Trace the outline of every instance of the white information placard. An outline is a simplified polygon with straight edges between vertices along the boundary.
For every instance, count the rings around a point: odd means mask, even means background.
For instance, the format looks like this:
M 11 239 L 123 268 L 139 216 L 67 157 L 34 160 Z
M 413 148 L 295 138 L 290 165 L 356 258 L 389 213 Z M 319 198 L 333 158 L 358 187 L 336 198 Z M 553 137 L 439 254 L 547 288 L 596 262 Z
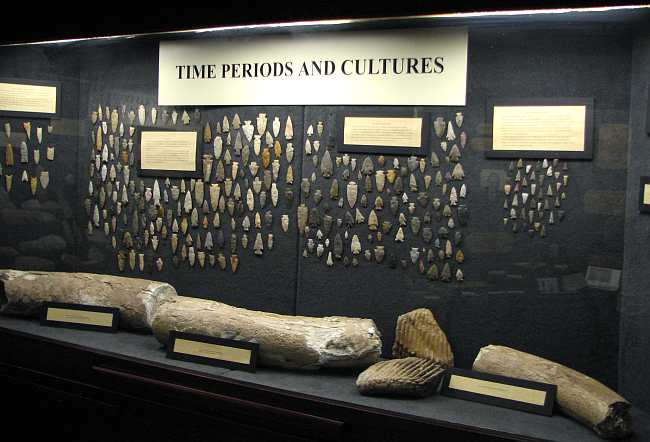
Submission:
M 9 115 L 14 114 L 27 114 L 49 116 L 54 116 L 58 114 L 58 85 L 38 84 L 23 82 L 0 81 L 0 113 Z
M 412 29 L 410 30 L 325 32 L 266 36 L 251 38 L 230 38 L 160 42 L 159 63 L 158 105 L 178 105 L 447 105 L 464 106 L 466 97 L 468 33 L 465 28 Z
M 576 106 L 495 106 L 493 121 L 493 150 L 542 150 L 565 151 L 584 151 L 585 147 L 586 113 L 586 104 Z
M 197 133 L 193 131 L 180 132 L 170 131 L 144 131 L 141 133 L 140 150 L 140 168 L 143 169 L 166 171 L 170 170 L 192 172 L 196 171 L 197 139 Z
M 422 144 L 421 138 L 422 126 L 422 118 L 399 118 L 377 117 L 345 117 L 344 126 L 344 144 L 349 145 L 380 146 L 403 147 L 419 148 Z

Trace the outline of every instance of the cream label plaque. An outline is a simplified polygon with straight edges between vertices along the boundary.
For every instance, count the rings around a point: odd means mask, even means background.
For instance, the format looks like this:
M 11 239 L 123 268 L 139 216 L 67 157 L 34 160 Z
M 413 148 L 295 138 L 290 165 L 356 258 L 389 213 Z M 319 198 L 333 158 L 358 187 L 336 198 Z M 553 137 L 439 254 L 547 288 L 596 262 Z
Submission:
M 200 105 L 448 105 L 464 106 L 466 97 L 468 32 L 465 28 L 426 29 L 331 32 L 305 32 L 257 37 L 170 41 L 159 42 L 158 104 L 167 106 Z
M 41 324 L 46 325 L 60 327 L 92 330 L 113 332 L 117 331 L 119 315 L 119 309 L 110 307 L 48 302 L 44 304 L 41 319 Z
M 177 338 L 174 346 L 173 351 L 190 355 L 223 360 L 243 364 L 249 364 L 251 359 L 252 354 L 251 350 L 206 343 Z
M 493 107 L 492 120 L 492 150 L 488 153 L 488 157 L 524 157 L 586 159 L 591 157 L 592 99 L 543 99 L 506 101 Z
M 428 118 L 423 115 L 397 115 L 392 111 L 375 111 L 371 113 L 360 115 L 343 115 L 338 117 L 338 133 L 342 134 L 342 143 L 337 143 L 337 150 L 341 152 L 349 152 L 383 154 L 404 155 L 422 155 L 428 138 L 427 133 L 429 125 Z
M 249 371 L 255 371 L 257 363 L 258 344 L 254 343 L 224 339 L 175 331 L 171 331 L 169 336 L 167 357 L 174 359 L 184 360 Z
M 0 113 L 7 115 L 38 117 L 40 116 L 47 117 L 57 116 L 59 112 L 60 94 L 60 85 L 55 82 L 36 81 L 15 79 L 0 79 Z
M 139 169 L 143 175 L 152 176 L 197 176 L 199 172 L 198 164 L 199 160 L 199 134 L 195 131 L 180 131 L 146 128 L 140 130 L 138 157 Z
M 414 147 L 419 148 L 421 143 L 422 118 L 400 118 L 378 117 L 345 117 L 344 126 L 344 144 L 351 145 L 381 146 L 402 147 Z
M 500 398 L 527 403 L 535 405 L 543 405 L 546 397 L 546 392 L 489 381 L 466 377 L 458 375 L 452 375 L 449 384 L 449 388 L 459 390 Z
M 493 145 L 493 150 L 515 150 L 519 149 L 532 150 L 550 150 L 567 151 L 584 150 L 584 139 L 586 106 L 501 106 L 494 108 Z
M 460 369 L 449 369 L 443 382 L 442 393 L 448 396 L 510 408 L 551 416 L 556 394 L 557 387 L 553 385 L 517 379 Z

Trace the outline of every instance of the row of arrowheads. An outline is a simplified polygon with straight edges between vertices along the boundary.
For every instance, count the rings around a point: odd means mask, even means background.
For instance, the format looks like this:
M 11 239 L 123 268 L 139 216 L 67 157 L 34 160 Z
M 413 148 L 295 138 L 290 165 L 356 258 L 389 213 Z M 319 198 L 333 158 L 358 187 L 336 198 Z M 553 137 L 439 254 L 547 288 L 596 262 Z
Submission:
M 467 144 L 467 133 L 462 129 L 463 121 L 462 113 L 458 113 L 452 122 L 438 116 L 434 121 L 435 135 L 430 151 L 426 157 L 399 157 L 387 158 L 381 155 L 336 154 L 332 146 L 322 146 L 320 140 L 321 130 L 316 140 L 312 128 L 314 124 L 307 127 L 303 161 L 306 174 L 301 183 L 301 204 L 297 210 L 298 227 L 304 238 L 303 257 L 315 256 L 331 268 L 338 260 L 345 266 L 358 266 L 363 256 L 368 262 L 382 263 L 386 260 L 390 266 L 414 267 L 422 274 L 433 280 L 462 281 L 464 277 L 460 264 L 466 260 L 462 245 L 463 235 L 459 228 L 467 223 L 467 185 L 461 159 Z M 462 134 L 457 139 L 455 132 Z M 316 126 L 323 127 L 319 121 Z
M 47 125 L 45 142 L 43 128 L 39 126 L 32 127 L 32 122 L 23 122 L 19 131 L 14 131 L 10 122 L 3 123 L 5 140 L 4 157 L 4 162 L 0 164 L 0 176 L 4 176 L 4 181 L 6 192 L 11 193 L 14 187 L 14 176 L 20 176 L 21 183 L 29 187 L 32 196 L 36 196 L 39 188 L 46 190 L 50 181 L 49 171 L 44 169 L 41 159 L 41 154 L 44 149 L 46 161 L 54 161 L 55 155 L 55 147 L 47 142 L 47 137 L 53 133 L 53 125 Z
M 266 128 L 266 114 L 258 114 L 254 135 L 249 132 L 250 120 L 241 123 L 239 115 L 225 116 L 212 125 L 208 120 L 203 125 L 202 178 L 192 179 L 145 179 L 135 176 L 130 161 L 135 142 L 133 129 L 125 130 L 119 111 L 108 108 L 103 112 L 99 106 L 91 115 L 93 142 L 89 186 L 85 207 L 89 217 L 88 230 L 91 235 L 96 228 L 102 228 L 116 252 L 117 267 L 122 271 L 126 269 L 145 271 L 155 269 L 161 272 L 170 256 L 172 264 L 177 267 L 184 263 L 193 268 L 212 266 L 237 271 L 242 250 L 252 250 L 254 255 L 262 256 L 265 250 L 273 250 L 277 225 L 286 234 L 290 227 L 290 216 L 293 199 L 293 129 L 290 115 L 285 121 L 282 140 L 280 118 L 274 118 L 269 132 Z M 149 112 L 138 110 L 138 122 L 158 121 L 153 107 Z M 135 121 L 135 113 L 126 115 L 130 125 Z M 103 120 L 103 115 L 110 115 L 110 123 Z M 261 142 L 262 133 L 266 139 Z
M 566 191 L 569 183 L 568 164 L 555 159 L 550 163 L 546 158 L 542 161 L 525 161 L 521 158 L 517 161 L 510 161 L 508 168 L 508 177 L 504 185 L 504 193 L 505 197 L 503 206 L 505 213 L 503 219 L 503 225 L 515 232 L 527 232 L 530 237 L 538 236 L 544 238 L 547 234 L 547 225 L 551 226 L 565 218 L 565 211 L 562 207 L 567 197 Z
M 181 124 L 185 126 L 203 124 L 203 143 L 209 143 L 213 141 L 213 134 L 226 136 L 229 143 L 233 141 L 237 144 L 235 138 L 237 134 L 230 136 L 231 129 L 235 132 L 241 130 L 249 143 L 255 143 L 254 139 L 259 141 L 260 145 L 264 142 L 272 145 L 273 139 L 279 137 L 282 126 L 282 122 L 279 116 L 274 116 L 269 125 L 268 113 L 258 113 L 253 125 L 253 119 L 247 120 L 241 118 L 237 112 L 232 118 L 225 114 L 221 120 L 210 123 L 209 119 L 203 123 L 202 116 L 199 108 L 195 109 L 191 116 L 184 108 L 180 115 L 175 108 L 171 111 L 150 106 L 149 110 L 142 104 L 137 107 L 137 112 L 132 109 L 128 110 L 126 105 L 121 105 L 120 110 L 106 106 L 102 108 L 100 104 L 96 111 L 91 111 L 91 123 L 105 136 L 116 136 L 123 137 L 128 133 L 130 137 L 134 136 L 137 126 L 149 127 L 174 126 Z M 289 115 L 284 124 L 284 137 L 287 142 L 293 138 L 293 124 Z

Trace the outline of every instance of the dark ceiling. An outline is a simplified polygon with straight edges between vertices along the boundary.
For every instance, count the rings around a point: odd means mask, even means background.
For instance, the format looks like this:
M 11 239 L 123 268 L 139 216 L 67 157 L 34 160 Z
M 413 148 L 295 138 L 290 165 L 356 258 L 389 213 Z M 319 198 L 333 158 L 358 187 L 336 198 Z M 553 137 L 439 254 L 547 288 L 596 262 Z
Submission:
M 296 4 L 275 0 L 256 2 L 245 0 L 213 1 L 210 6 L 192 2 L 174 2 L 173 8 L 161 2 L 132 1 L 128 2 L 80 2 L 74 6 L 61 2 L 50 3 L 48 9 L 30 8 L 26 2 L 12 2 L 2 7 L 3 25 L 0 34 L 0 44 L 76 38 L 182 30 L 229 25 L 253 24 L 305 20 L 347 18 L 370 18 L 455 12 L 524 9 L 546 9 L 562 7 L 586 7 L 630 4 L 630 1 L 563 1 L 549 0 L 491 1 L 464 0 L 448 1 L 399 1 L 377 0 L 371 3 L 352 1 L 343 2 L 312 0 L 305 0 Z M 16 17 L 12 22 L 8 17 Z

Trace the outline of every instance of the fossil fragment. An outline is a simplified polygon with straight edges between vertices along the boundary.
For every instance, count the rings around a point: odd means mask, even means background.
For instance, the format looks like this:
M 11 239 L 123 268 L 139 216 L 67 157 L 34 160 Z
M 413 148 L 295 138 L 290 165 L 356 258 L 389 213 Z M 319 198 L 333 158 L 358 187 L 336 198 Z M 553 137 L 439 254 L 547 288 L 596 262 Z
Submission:
M 170 284 L 139 279 L 86 273 L 34 272 L 11 270 L 1 270 L 0 277 L 4 284 L 5 294 L 8 302 L 2 306 L 2 313 L 30 316 L 39 316 L 43 302 L 49 301 L 71 303 L 82 303 L 104 306 L 120 308 L 120 323 L 131 329 L 149 330 L 154 316 L 159 306 L 176 296 L 176 292 Z
M 447 141 L 452 141 L 456 139 L 456 138 L 452 123 L 453 122 L 449 121 L 447 127 L 447 132 L 446 137 Z
M 361 172 L 365 175 L 369 175 L 373 174 L 374 170 L 374 166 L 372 160 L 369 156 L 366 156 L 362 163 Z
M 418 192 L 418 186 L 417 181 L 414 174 L 411 174 L 409 178 L 409 188 L 411 192 Z
M 461 112 L 456 112 L 455 116 L 455 120 L 457 125 L 459 128 L 462 126 L 464 119 L 463 113 Z
M 47 171 L 41 171 L 40 174 L 40 178 L 39 176 L 41 187 L 46 190 L 49 184 L 50 177 L 49 176 L 49 172 Z
M 305 204 L 301 204 L 297 209 L 297 222 L 299 233 L 304 233 L 307 224 L 309 211 L 307 206 Z
M 138 108 L 138 121 L 140 125 L 140 126 L 144 126 L 146 122 L 146 111 L 144 105 L 140 104 Z
M 21 141 L 20 148 L 20 162 L 23 163 L 28 163 L 28 148 L 26 142 L 22 141 Z
M 405 396 L 416 397 L 425 397 L 434 393 L 438 387 L 444 373 L 444 367 L 437 363 L 427 359 L 413 357 L 384 361 L 374 364 L 359 375 L 356 382 L 360 394 L 367 395 Z
M 465 176 L 463 168 L 461 164 L 457 163 L 454 167 L 454 168 L 452 172 L 452 178 L 455 180 L 463 180 Z
M 620 395 L 594 379 L 563 365 L 537 356 L 503 346 L 489 345 L 481 349 L 474 362 L 473 369 L 482 372 L 557 385 L 557 404 L 562 411 L 590 428 L 603 438 L 620 439 L 629 435 L 632 431 L 629 410 L 631 404 Z
M 320 165 L 322 177 L 328 178 L 332 176 L 333 171 L 333 164 L 331 158 L 331 156 L 329 150 L 326 150 L 324 154 Z
M 181 120 L 184 125 L 189 125 L 190 123 L 190 117 L 186 110 L 183 110 L 183 112 L 181 116 Z
M 277 138 L 279 134 L 280 130 L 281 123 L 279 117 L 275 116 L 273 120 L 272 125 L 273 136 Z
M 22 122 L 23 128 L 27 137 L 27 140 L 31 140 L 31 122 Z
M 261 235 L 262 234 L 258 232 L 253 246 L 254 254 L 258 256 L 259 256 L 263 255 L 263 251 L 264 247 L 263 242 Z
M 460 160 L 461 156 L 460 150 L 456 144 L 454 144 L 450 151 L 449 156 L 449 161 L 452 162 L 456 163 Z
M 392 353 L 395 358 L 414 356 L 431 360 L 439 363 L 446 368 L 453 367 L 453 354 L 445 334 L 439 326 L 430 310 L 422 308 L 409 312 L 398 317 Z M 434 263 L 429 270 L 427 277 L 437 279 L 437 268 Z
M 292 140 L 294 134 L 292 120 L 290 114 L 287 118 L 285 126 L 285 139 L 288 140 Z
M 241 130 L 244 134 L 245 137 L 249 143 L 251 142 L 254 132 L 255 129 L 252 124 L 250 120 L 245 120 L 243 125 L 241 126 Z
M 351 243 L 351 254 L 356 255 L 360 254 L 361 250 L 361 244 L 358 235 L 354 234 L 352 238 Z
M 262 151 L 261 155 L 263 168 L 266 169 L 268 168 L 271 162 L 271 156 L 269 148 L 265 147 Z
M 411 218 L 411 225 L 410 223 L 412 233 L 417 236 L 420 230 L 421 226 L 421 222 L 419 218 L 420 217 L 415 216 Z
M 30 177 L 30 188 L 32 196 L 36 195 L 37 190 L 38 186 L 38 181 L 37 177 Z
M 154 321 L 154 333 L 160 342 L 166 342 L 169 331 L 173 329 L 212 336 L 221 336 L 225 332 L 233 333 L 243 340 L 255 339 L 260 345 L 260 362 L 265 365 L 304 369 L 316 369 L 322 366 L 347 367 L 354 366 L 367 366 L 378 359 L 381 345 L 378 331 L 373 321 L 364 319 L 338 317 L 318 318 L 286 316 L 269 313 L 246 310 L 211 301 L 194 298 L 183 298 L 179 303 L 166 303 L 167 309 L 160 309 Z M 327 344 L 317 346 L 305 338 L 316 330 L 317 329 Z M 186 318 L 198 318 L 202 320 L 187 321 Z
M 439 117 L 436 117 L 433 123 L 435 133 L 438 138 L 442 138 L 444 134 L 445 128 L 445 121 L 443 117 L 437 116 Z
M 346 191 L 346 195 L 348 203 L 350 208 L 354 208 L 356 204 L 358 192 L 358 187 L 355 181 L 350 181 L 347 185 Z
M 14 161 L 13 148 L 12 146 L 9 142 L 6 146 L 5 151 L 5 165 L 10 167 L 14 165 Z
M 212 232 L 208 232 L 205 236 L 205 241 L 204 246 L 206 250 L 212 250 L 214 247 L 214 242 L 212 238 Z
M 212 130 L 209 121 L 206 121 L 206 122 L 203 129 L 203 142 L 207 144 L 212 142 Z

